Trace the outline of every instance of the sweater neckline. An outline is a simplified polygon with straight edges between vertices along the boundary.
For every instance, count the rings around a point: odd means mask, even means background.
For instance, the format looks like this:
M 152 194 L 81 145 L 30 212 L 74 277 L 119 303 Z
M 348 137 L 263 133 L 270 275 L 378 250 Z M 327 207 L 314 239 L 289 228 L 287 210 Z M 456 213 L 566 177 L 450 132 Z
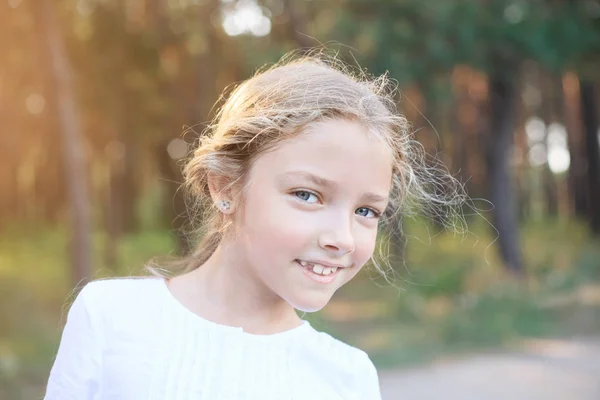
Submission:
M 263 341 L 283 340 L 300 334 L 305 331 L 308 331 L 311 326 L 308 320 L 303 320 L 302 324 L 294 328 L 271 334 L 254 334 L 244 331 L 242 327 L 221 324 L 205 318 L 193 312 L 176 299 L 170 291 L 168 287 L 166 278 L 157 278 L 160 289 L 169 305 L 179 312 L 184 314 L 188 318 L 205 327 L 224 334 L 228 333 L 245 337 L 252 340 Z

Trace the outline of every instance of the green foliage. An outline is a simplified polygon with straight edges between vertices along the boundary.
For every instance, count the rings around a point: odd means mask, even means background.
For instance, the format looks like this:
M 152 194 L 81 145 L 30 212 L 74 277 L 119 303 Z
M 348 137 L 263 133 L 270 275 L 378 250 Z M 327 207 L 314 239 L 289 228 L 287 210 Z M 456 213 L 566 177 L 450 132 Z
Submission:
M 537 61 L 544 69 L 557 72 L 578 66 L 587 55 L 593 53 L 600 45 L 599 16 L 589 12 L 584 5 L 573 5 L 568 2 L 505 0 L 482 1 L 442 0 L 427 1 L 409 0 L 380 0 L 376 1 L 346 0 L 347 7 L 335 15 L 337 19 L 330 33 L 334 39 L 351 44 L 358 50 L 358 58 L 377 74 L 387 70 L 401 82 L 420 82 L 426 85 L 432 78 L 441 73 L 448 73 L 455 65 L 466 64 L 489 73 L 513 75 L 520 62 L 527 60 Z

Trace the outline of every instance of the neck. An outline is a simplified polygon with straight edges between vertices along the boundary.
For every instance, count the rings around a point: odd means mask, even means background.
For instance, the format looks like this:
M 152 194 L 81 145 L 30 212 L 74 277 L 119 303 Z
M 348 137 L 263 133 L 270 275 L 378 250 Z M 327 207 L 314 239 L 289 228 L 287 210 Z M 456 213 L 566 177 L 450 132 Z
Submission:
M 196 311 L 203 317 L 218 323 L 225 325 L 242 327 L 245 332 L 256 334 L 269 334 L 281 332 L 296 327 L 300 324 L 300 320 L 292 306 L 267 287 L 253 272 L 252 268 L 237 257 L 233 243 L 222 243 L 211 256 L 202 266 L 188 274 L 196 294 L 194 302 Z

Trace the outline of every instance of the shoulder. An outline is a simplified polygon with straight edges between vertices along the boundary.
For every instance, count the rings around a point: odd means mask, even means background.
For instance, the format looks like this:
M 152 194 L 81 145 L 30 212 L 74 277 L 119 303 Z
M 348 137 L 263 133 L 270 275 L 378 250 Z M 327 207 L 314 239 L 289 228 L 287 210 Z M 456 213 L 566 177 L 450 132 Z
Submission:
M 157 290 L 160 285 L 164 285 L 164 279 L 156 277 L 124 277 L 122 278 L 107 278 L 94 280 L 86 284 L 82 289 L 80 295 L 89 298 L 100 298 L 105 296 L 116 297 L 120 299 L 124 297 L 136 297 L 142 294 Z
M 330 375 L 332 371 L 337 371 L 338 378 L 343 382 L 353 385 L 353 392 L 363 392 L 378 393 L 379 387 L 379 382 L 376 368 L 369 356 L 366 352 L 356 347 L 354 347 L 334 337 L 327 333 L 313 330 L 310 340 L 306 341 L 303 357 L 307 362 L 326 375 Z
M 129 322 L 142 319 L 146 316 L 151 316 L 160 304 L 164 284 L 164 280 L 154 277 L 129 277 L 125 278 L 118 278 L 100 279 L 89 282 L 80 291 L 73 306 L 77 303 L 83 304 L 91 319 L 95 319 L 99 325 L 107 326 L 108 322 L 113 322 L 108 325 L 114 325 L 120 322 Z
M 364 367 L 366 370 L 374 366 L 366 352 L 361 349 L 350 345 L 336 338 L 325 332 L 315 331 L 314 337 L 321 351 L 325 351 L 329 358 L 335 360 L 342 364 L 354 367 Z
M 380 400 L 379 380 L 376 368 L 366 352 L 350 345 L 324 332 L 320 332 L 313 329 L 301 344 L 295 358 L 298 366 L 296 373 L 302 382 L 317 381 L 324 376 L 328 377 L 327 382 L 343 399 L 359 399 Z
M 92 308 L 104 305 L 121 306 L 131 301 L 141 301 L 146 300 L 149 295 L 156 294 L 164 283 L 163 279 L 152 277 L 128 277 L 126 278 L 112 278 L 100 279 L 89 282 L 82 288 L 77 297 L 85 303 L 88 308 Z

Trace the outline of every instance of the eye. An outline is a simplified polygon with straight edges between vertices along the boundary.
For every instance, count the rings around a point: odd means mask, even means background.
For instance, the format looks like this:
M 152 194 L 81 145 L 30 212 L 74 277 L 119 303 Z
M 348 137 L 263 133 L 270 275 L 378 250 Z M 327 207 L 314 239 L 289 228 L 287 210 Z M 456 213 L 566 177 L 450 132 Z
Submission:
M 296 197 L 305 202 L 313 204 L 318 202 L 319 201 L 318 197 L 314 193 L 307 191 L 304 190 L 294 191 L 293 193 Z
M 368 218 L 378 218 L 380 217 L 380 213 L 370 208 L 365 207 L 361 207 L 356 210 L 356 214 Z

